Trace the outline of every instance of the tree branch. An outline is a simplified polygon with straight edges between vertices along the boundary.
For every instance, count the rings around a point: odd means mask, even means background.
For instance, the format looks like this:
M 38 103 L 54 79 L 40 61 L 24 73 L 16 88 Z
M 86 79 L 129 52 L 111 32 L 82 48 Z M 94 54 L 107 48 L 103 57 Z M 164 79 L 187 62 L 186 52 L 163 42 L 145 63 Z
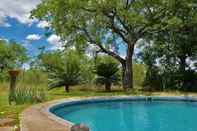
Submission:
M 108 50 L 105 48 L 104 47 L 102 44 L 103 43 L 98 42 L 92 38 L 88 31 L 84 28 L 82 28 L 84 29 L 80 28 L 82 32 L 83 31 L 84 32 L 86 37 L 88 38 L 88 42 L 89 42 L 98 46 L 102 52 L 107 54 L 118 60 L 120 63 L 124 64 L 125 62 L 125 60 L 117 54 L 109 50 Z
M 111 13 L 103 11 L 104 15 L 108 17 L 110 21 L 109 27 L 108 28 L 112 29 L 112 31 L 119 35 L 123 40 L 125 43 L 129 44 L 130 43 L 128 39 L 126 38 L 125 33 L 124 31 L 116 26 L 115 19 L 115 12 L 109 12 Z
M 136 1 L 134 0 L 126 0 L 125 6 L 126 4 L 125 9 L 128 9 L 132 6 L 130 5 Z

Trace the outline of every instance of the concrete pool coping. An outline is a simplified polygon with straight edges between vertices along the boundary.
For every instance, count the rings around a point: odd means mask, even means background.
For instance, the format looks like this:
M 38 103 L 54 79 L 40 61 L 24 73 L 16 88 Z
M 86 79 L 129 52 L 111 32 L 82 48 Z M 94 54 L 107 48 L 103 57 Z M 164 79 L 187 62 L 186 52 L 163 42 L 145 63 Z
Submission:
M 95 102 L 109 101 L 124 100 L 134 100 L 159 101 L 182 101 L 193 102 L 197 102 L 197 97 L 195 96 L 105 96 L 101 97 L 95 97 L 79 98 L 81 97 L 74 98 L 70 98 L 58 100 L 36 105 L 29 108 L 22 112 L 21 117 L 21 131 L 45 131 L 43 130 L 52 131 L 69 131 L 71 126 L 74 124 L 57 116 L 50 111 L 52 109 L 59 108 L 65 106 L 73 105 L 78 104 L 85 102 L 86 105 L 86 103 Z

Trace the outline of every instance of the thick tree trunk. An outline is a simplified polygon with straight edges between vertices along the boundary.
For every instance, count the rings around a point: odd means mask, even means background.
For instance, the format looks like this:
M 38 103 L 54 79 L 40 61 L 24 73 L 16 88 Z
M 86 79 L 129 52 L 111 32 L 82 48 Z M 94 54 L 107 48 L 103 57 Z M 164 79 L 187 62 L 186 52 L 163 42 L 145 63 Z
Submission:
M 187 65 L 186 62 L 186 57 L 184 56 L 185 57 L 180 57 L 180 70 L 183 74 L 184 73 Z
M 185 79 L 186 76 L 185 76 L 187 64 L 186 63 L 186 59 L 187 57 L 186 56 L 182 56 L 181 58 L 180 56 L 180 68 L 179 69 L 182 75 L 182 87 L 183 89 L 186 88 L 186 83 L 187 83 Z
M 112 83 L 108 82 L 106 83 L 105 84 L 105 88 L 106 92 L 111 92 L 111 84 Z
M 9 95 L 9 103 L 11 106 L 11 102 L 14 101 L 15 101 L 15 95 L 16 81 L 16 76 L 11 76 L 10 88 Z
M 132 88 L 133 88 L 133 70 L 132 61 L 127 61 L 127 64 L 123 66 L 122 71 L 123 69 L 122 74 L 122 82 L 124 90 L 126 90 Z
M 69 85 L 65 85 L 65 92 L 69 93 L 67 92 L 71 91 L 69 89 Z
M 122 77 L 123 81 L 121 82 L 123 82 L 123 86 L 124 90 L 127 90 L 133 88 L 133 64 L 132 66 L 133 62 L 132 59 L 133 55 L 134 45 L 131 44 L 128 46 L 126 59 L 125 63 L 122 64 Z

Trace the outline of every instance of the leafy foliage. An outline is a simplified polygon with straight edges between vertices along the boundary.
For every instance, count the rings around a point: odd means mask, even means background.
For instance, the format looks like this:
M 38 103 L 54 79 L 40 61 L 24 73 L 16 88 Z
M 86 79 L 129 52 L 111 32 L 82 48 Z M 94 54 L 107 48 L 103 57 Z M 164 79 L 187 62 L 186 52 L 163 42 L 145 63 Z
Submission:
M 103 57 L 105 61 L 99 60 L 101 61 L 97 63 L 95 69 L 95 74 L 97 75 L 96 78 L 96 82 L 97 84 L 101 84 L 105 85 L 106 92 L 107 91 L 111 91 L 111 86 L 113 83 L 116 84 L 120 81 L 119 68 L 117 62 L 113 62 L 115 61 L 111 58 L 109 57 Z
M 80 66 L 81 74 L 80 72 L 81 76 L 81 83 L 83 84 L 87 84 L 89 85 L 94 84 L 95 74 L 93 73 L 94 67 L 94 59 L 90 58 L 86 57 L 88 56 L 83 55 L 81 56 L 80 57 Z
M 0 58 L 1 64 L 0 62 L 1 70 L 2 70 L 6 68 L 18 68 L 22 66 L 22 64 L 28 60 L 26 52 L 26 49 L 20 45 L 14 42 L 7 42 L 3 40 L 1 40 L 0 43 Z
M 10 42 L 4 40 L 0 40 L 0 80 L 5 80 L 7 77 L 7 70 L 15 68 L 21 68 L 24 63 L 28 61 L 28 57 L 26 53 L 26 49 L 24 47 L 17 43 L 12 41 Z
M 140 87 L 143 85 L 144 80 L 146 76 L 146 68 L 144 64 L 136 63 L 134 63 L 133 66 L 133 71 L 134 81 L 134 85 Z
M 153 32 L 146 38 L 144 43 L 150 43 L 148 44 L 142 44 L 143 49 L 142 50 L 141 60 L 147 65 L 147 77 L 144 85 L 154 86 L 160 89 L 168 89 L 166 88 L 175 89 L 179 89 L 183 90 L 187 89 L 189 90 L 192 88 L 191 81 L 195 81 L 196 78 L 194 77 L 189 77 L 188 72 L 192 76 L 194 76 L 195 72 L 195 66 L 190 64 L 196 62 L 197 48 L 197 40 L 195 36 L 197 33 L 197 18 L 197 14 L 196 1 L 192 0 L 158 0 L 158 6 L 154 8 L 156 14 L 163 16 L 153 22 L 158 24 L 154 29 L 154 35 Z M 158 12 L 160 7 L 161 10 L 160 13 Z M 197 86 L 194 83 L 193 87 Z

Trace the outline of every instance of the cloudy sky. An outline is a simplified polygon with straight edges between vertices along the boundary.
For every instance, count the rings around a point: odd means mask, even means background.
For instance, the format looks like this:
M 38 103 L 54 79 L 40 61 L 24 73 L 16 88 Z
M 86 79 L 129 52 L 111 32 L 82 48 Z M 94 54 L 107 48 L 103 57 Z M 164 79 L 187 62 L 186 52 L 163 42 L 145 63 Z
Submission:
M 27 48 L 30 55 L 34 55 L 38 52 L 38 48 L 46 45 L 47 49 L 54 49 L 61 48 L 60 42 L 60 38 L 54 34 L 47 38 L 44 36 L 45 32 L 44 28 L 49 25 L 48 24 L 48 23 L 44 21 L 40 22 L 33 20 L 29 18 L 30 14 L 30 11 L 36 7 L 41 1 L 42 0 L 1 0 L 0 5 L 0 39 L 13 40 L 17 42 L 22 44 Z

